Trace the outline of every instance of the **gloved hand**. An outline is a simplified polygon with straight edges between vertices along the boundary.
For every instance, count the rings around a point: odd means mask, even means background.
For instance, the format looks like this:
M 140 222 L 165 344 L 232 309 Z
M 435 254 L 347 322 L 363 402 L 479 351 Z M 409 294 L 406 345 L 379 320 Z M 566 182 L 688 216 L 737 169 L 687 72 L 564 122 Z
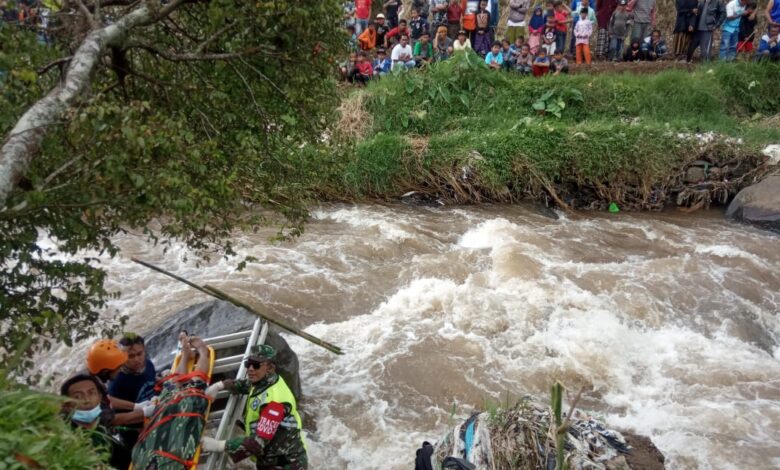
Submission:
M 156 405 L 150 402 L 149 403 L 149 404 L 142 408 L 145 419 L 150 417 L 154 414 L 156 407 Z
M 219 382 L 214 383 L 205 389 L 204 393 L 213 399 L 220 391 L 224 390 L 225 386 L 223 382 L 219 380 Z
M 148 406 L 152 404 L 152 402 L 151 400 L 147 400 L 142 402 L 134 404 L 134 411 L 137 410 L 141 410 Z
M 213 438 L 204 436 L 201 440 L 201 447 L 203 451 L 210 452 L 225 452 L 226 441 L 222 440 L 218 440 Z

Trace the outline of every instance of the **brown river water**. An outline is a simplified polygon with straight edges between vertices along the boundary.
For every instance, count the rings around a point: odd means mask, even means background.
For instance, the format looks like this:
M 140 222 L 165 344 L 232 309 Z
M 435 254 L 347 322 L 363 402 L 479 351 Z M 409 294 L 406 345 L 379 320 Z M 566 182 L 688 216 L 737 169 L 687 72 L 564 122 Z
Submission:
M 616 427 L 648 436 L 667 457 L 667 468 L 756 469 L 780 468 L 780 236 L 724 221 L 721 213 L 591 214 L 548 219 L 526 206 L 491 206 L 459 208 L 327 205 L 314 210 L 305 234 L 295 242 L 273 245 L 267 241 L 272 231 L 237 235 L 238 252 L 260 260 L 237 273 L 234 261 L 216 260 L 199 267 L 183 246 L 176 245 L 167 253 L 132 234 L 119 237 L 122 255 L 102 262 L 110 274 L 110 287 L 123 292 L 105 314 L 130 314 L 129 329 L 145 334 L 181 308 L 208 299 L 182 285 L 128 261 L 135 255 L 199 282 L 217 285 L 303 327 L 306 331 L 342 347 L 347 353 L 339 357 L 292 336 L 287 337 L 301 360 L 301 374 L 310 422 L 306 422 L 312 469 L 413 469 L 414 452 L 423 440 L 436 440 L 454 419 L 492 402 L 530 393 L 547 400 L 550 385 L 557 379 L 571 389 L 587 387 L 583 406 Z M 54 363 L 51 372 L 84 353 L 83 343 Z

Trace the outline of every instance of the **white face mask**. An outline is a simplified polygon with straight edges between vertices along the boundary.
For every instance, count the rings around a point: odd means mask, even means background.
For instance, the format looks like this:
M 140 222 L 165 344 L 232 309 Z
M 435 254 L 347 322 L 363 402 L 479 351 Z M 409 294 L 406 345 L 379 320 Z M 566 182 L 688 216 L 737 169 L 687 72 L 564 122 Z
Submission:
M 84 424 L 90 424 L 97 420 L 101 412 L 101 407 L 99 403 L 95 408 L 88 410 L 76 410 L 72 416 L 72 420 Z

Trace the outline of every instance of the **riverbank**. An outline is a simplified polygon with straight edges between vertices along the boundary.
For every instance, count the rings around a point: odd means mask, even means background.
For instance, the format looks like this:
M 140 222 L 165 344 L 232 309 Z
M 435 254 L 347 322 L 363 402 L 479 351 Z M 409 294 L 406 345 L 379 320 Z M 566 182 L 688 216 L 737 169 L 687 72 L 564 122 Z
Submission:
M 768 64 L 714 64 L 697 67 L 692 71 L 670 70 L 651 75 L 620 74 L 576 75 L 535 79 L 488 71 L 475 55 L 461 55 L 423 71 L 395 74 L 349 94 L 342 104 L 335 140 L 346 144 L 332 177 L 318 190 L 324 198 L 341 200 L 394 199 L 413 191 L 420 200 L 444 203 L 514 202 L 524 199 L 542 200 L 569 208 L 604 209 L 614 201 L 621 209 L 656 210 L 671 203 L 696 208 L 730 199 L 738 190 L 763 176 L 765 157 L 759 152 L 765 145 L 780 141 L 776 112 L 780 105 L 780 90 L 772 84 L 780 67 Z M 694 165 L 704 170 L 689 172 Z

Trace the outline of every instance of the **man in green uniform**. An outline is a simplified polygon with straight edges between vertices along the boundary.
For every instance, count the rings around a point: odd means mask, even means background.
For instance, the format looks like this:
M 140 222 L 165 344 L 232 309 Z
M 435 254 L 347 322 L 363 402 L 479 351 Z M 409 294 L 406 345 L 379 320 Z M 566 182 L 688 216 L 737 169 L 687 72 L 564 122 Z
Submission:
M 213 384 L 206 390 L 206 394 L 213 397 L 221 390 L 226 389 L 231 393 L 247 395 L 245 415 L 245 436 L 224 441 L 206 437 L 202 438 L 202 450 L 212 452 L 226 452 L 235 463 L 249 457 L 256 457 L 256 469 L 261 470 L 307 470 L 307 458 L 306 447 L 302 433 L 302 425 L 295 398 L 282 377 L 277 374 L 275 361 L 276 351 L 268 345 L 254 346 L 250 357 L 244 362 L 247 369 L 247 380 L 227 380 Z

